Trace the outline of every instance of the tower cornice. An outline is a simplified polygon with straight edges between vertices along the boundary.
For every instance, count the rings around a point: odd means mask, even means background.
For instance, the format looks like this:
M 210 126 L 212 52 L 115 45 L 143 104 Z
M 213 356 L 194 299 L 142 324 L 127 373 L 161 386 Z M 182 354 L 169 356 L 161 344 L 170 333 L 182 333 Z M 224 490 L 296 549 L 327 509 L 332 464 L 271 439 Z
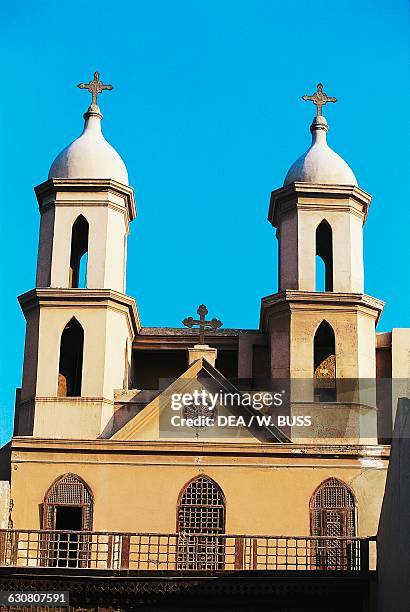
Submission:
M 301 209 L 305 208 L 311 210 L 327 208 L 332 208 L 332 210 L 348 210 L 361 216 L 364 224 L 371 201 L 371 195 L 366 192 L 359 187 L 351 185 L 340 185 L 322 184 L 299 182 L 294 182 L 271 192 L 270 204 L 268 215 L 268 219 L 274 227 L 278 227 L 279 217 L 281 214 L 294 207 Z
M 134 298 L 122 293 L 108 289 L 75 289 L 53 288 L 35 288 L 23 294 L 18 297 L 19 302 L 25 316 L 27 312 L 34 308 L 51 306 L 54 307 L 85 307 L 94 306 L 106 307 L 121 310 L 126 310 L 128 314 L 130 330 L 133 337 L 138 334 L 141 328 L 141 324 L 138 309 Z
M 74 192 L 72 193 L 86 192 L 90 193 L 95 192 L 110 192 L 125 199 L 128 216 L 128 220 L 131 221 L 137 216 L 134 192 L 133 188 L 129 186 L 112 179 L 98 179 L 94 178 L 90 179 L 81 178 L 77 179 L 57 178 L 52 178 L 40 184 L 34 188 L 39 206 L 40 213 L 44 211 L 52 202 L 57 196 L 57 192 Z
M 271 311 L 279 312 L 304 309 L 311 310 L 319 309 L 328 312 L 333 309 L 338 310 L 351 309 L 366 311 L 371 314 L 377 324 L 383 310 L 385 302 L 369 295 L 360 293 L 330 292 L 320 292 L 293 290 L 285 290 L 262 298 L 261 302 L 260 329 L 264 331 L 267 327 L 267 316 Z

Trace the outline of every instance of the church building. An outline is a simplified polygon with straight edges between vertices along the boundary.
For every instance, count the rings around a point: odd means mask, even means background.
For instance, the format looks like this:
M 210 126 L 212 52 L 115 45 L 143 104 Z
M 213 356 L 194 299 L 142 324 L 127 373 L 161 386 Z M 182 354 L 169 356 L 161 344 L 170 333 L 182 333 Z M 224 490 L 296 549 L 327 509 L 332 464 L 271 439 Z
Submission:
M 410 329 L 376 332 L 385 302 L 364 292 L 363 236 L 372 196 L 361 188 L 351 168 L 327 143 L 329 127 L 322 108 L 337 99 L 326 96 L 320 83 L 314 95 L 303 97 L 317 110 L 310 127 L 312 145 L 288 170 L 282 186 L 275 186 L 266 209 L 279 246 L 278 289 L 261 299 L 259 329 L 228 329 L 203 304 L 177 328 L 143 326 L 135 299 L 126 293 L 127 239 L 138 211 L 124 160 L 103 137 L 98 95 L 106 88 L 96 71 L 93 80 L 80 86 L 93 94 L 81 135 L 61 152 L 52 163 L 46 180 L 35 188 L 41 221 L 35 286 L 18 298 L 27 324 L 22 385 L 16 396 L 15 423 L 10 455 L 10 506 L 0 538 L 0 590 L 70 591 L 73 606 L 131 609 L 136 601 L 149 610 L 184 609 L 245 610 L 268 601 L 270 610 L 321 610 L 372 610 L 372 583 L 377 564 L 376 536 L 388 467 L 392 427 L 398 398 L 404 394 L 394 380 L 408 378 Z

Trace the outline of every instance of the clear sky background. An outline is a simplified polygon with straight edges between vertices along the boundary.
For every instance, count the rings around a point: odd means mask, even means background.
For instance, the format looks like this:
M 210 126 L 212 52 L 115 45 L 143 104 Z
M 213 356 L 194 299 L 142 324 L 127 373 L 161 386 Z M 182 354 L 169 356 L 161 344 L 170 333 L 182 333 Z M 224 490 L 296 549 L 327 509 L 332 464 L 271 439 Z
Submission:
M 270 190 L 281 186 L 288 167 L 309 145 L 313 105 L 300 100 L 303 94 L 312 94 L 320 80 L 326 92 L 340 100 L 324 110 L 330 125 L 329 144 L 352 166 L 361 187 L 374 196 L 365 230 L 365 291 L 387 302 L 378 330 L 410 326 L 409 223 L 409 22 L 407 0 L 280 1 L 276 0 L 134 1 L 75 0 L 23 1 L 2 4 L 0 47 L 1 53 L 0 139 L 1 205 L 1 335 L 0 444 L 11 436 L 15 388 L 20 386 L 25 328 L 16 296 L 34 287 L 38 239 L 39 215 L 33 187 L 46 180 L 49 167 L 57 153 L 80 134 L 90 94 L 76 88 L 78 82 L 91 80 L 94 69 L 116 89 L 101 95 L 104 134 L 125 160 L 136 194 L 138 217 L 132 224 L 128 250 L 128 293 L 136 298 L 144 326 L 180 326 L 182 318 L 194 314 L 199 303 L 206 302 L 211 316 L 220 318 L 227 327 L 258 328 L 260 298 L 277 290 L 277 250 L 274 230 L 267 221 Z

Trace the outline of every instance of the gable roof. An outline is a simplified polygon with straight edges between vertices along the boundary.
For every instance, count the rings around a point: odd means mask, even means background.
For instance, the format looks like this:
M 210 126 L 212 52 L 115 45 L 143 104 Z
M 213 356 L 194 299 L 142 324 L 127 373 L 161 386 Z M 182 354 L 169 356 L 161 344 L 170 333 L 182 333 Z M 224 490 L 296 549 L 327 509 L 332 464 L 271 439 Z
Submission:
M 112 435 L 111 440 L 122 440 L 185 439 L 199 441 L 229 439 L 247 439 L 252 438 L 260 442 L 290 442 L 286 435 L 273 425 L 243 426 L 225 429 L 218 427 L 211 429 L 194 428 L 187 426 L 178 428 L 171 426 L 170 416 L 176 414 L 171 405 L 172 397 L 176 394 L 182 395 L 186 393 L 191 393 L 199 387 L 207 390 L 210 385 L 225 393 L 242 394 L 239 390 L 214 367 L 207 361 L 202 358 L 192 363 L 184 373 L 159 394 L 144 408 Z M 227 407 L 218 403 L 218 410 L 222 410 L 227 415 L 242 416 L 247 423 L 252 415 L 257 415 L 258 411 L 246 406 Z

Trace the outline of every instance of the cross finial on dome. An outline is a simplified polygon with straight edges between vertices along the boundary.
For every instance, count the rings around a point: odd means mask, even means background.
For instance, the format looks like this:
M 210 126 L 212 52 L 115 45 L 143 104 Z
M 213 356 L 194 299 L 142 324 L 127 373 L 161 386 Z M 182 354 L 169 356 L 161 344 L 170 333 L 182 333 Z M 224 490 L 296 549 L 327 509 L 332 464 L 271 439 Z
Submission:
M 306 101 L 312 101 L 316 106 L 316 116 L 322 116 L 322 107 L 328 102 L 336 102 L 338 98 L 332 97 L 328 97 L 326 93 L 323 92 L 323 86 L 321 82 L 317 86 L 317 91 L 311 96 L 305 95 L 301 98 Z
M 94 72 L 94 76 L 93 80 L 88 83 L 79 83 L 78 86 L 81 89 L 87 89 L 92 95 L 92 101 L 90 106 L 88 110 L 90 112 L 99 112 L 99 108 L 97 102 L 97 98 L 100 93 L 104 90 L 112 90 L 114 86 L 103 84 L 99 79 L 99 71 Z

